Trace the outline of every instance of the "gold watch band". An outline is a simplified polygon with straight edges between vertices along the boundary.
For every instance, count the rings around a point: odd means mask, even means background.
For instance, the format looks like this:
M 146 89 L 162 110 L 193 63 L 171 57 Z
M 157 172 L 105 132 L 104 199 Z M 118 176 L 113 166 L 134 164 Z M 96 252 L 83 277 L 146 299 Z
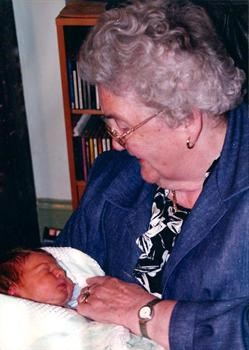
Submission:
M 143 319 L 139 318 L 139 323 L 141 335 L 150 339 L 149 335 L 148 334 L 147 327 L 147 323 L 153 318 L 154 314 L 153 307 L 158 303 L 162 301 L 162 299 L 155 298 L 143 306 L 142 308 L 145 307 L 149 307 L 151 310 L 151 318 L 149 319 Z M 141 311 L 141 308 L 140 309 Z
M 147 331 L 147 322 L 149 321 L 145 321 L 139 320 L 140 330 L 142 336 L 147 338 L 150 339 L 150 338 Z

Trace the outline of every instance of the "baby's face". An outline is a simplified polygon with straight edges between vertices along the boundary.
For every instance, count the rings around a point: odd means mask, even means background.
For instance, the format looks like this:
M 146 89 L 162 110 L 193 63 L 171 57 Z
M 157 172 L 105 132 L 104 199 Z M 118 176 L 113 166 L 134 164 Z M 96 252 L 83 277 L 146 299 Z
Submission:
M 15 292 L 11 294 L 39 302 L 62 306 L 65 306 L 72 297 L 73 289 L 73 283 L 66 275 L 65 271 L 59 266 L 54 258 L 37 252 L 33 252 L 28 256 L 22 267 L 23 273 L 22 272 L 21 282 L 18 286 L 14 286 Z

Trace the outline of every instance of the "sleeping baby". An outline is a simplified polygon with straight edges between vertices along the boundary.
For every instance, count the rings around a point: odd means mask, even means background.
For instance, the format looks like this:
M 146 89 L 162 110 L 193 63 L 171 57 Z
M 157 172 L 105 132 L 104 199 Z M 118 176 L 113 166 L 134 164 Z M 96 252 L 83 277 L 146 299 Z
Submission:
M 14 350 L 18 349 L 33 350 L 126 350 L 132 349 L 137 350 L 161 350 L 161 347 L 148 339 L 137 336 L 129 332 L 129 330 L 121 326 L 90 321 L 75 311 L 78 303 L 87 301 L 87 296 L 86 282 L 87 278 L 98 275 L 104 275 L 103 271 L 96 261 L 77 249 L 64 247 L 47 247 L 39 249 L 15 249 L 0 256 L 0 350 Z M 11 335 L 14 327 L 16 336 Z
M 6 253 L 0 257 L 0 292 L 13 296 L 20 297 L 38 302 L 61 306 L 69 306 L 73 296 L 74 284 L 72 280 L 67 275 L 65 270 L 60 266 L 55 258 L 48 252 L 42 249 L 15 249 Z

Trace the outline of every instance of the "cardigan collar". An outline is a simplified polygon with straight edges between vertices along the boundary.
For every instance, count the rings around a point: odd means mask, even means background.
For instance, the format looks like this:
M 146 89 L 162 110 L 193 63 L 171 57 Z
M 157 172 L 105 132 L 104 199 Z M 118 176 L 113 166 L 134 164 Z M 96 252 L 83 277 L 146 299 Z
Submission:
M 228 113 L 228 126 L 223 148 L 217 169 L 217 173 L 216 176 L 218 189 L 223 200 L 225 201 L 246 189 L 249 188 L 249 125 L 248 106 L 244 103 Z

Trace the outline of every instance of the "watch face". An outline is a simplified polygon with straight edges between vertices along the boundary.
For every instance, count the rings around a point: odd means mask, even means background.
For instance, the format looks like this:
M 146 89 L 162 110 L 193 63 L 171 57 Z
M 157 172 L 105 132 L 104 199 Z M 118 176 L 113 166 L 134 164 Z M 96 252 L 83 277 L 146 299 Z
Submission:
M 147 306 L 143 306 L 139 311 L 139 317 L 144 320 L 144 319 L 146 320 L 150 320 L 152 316 L 152 311 L 151 307 Z

